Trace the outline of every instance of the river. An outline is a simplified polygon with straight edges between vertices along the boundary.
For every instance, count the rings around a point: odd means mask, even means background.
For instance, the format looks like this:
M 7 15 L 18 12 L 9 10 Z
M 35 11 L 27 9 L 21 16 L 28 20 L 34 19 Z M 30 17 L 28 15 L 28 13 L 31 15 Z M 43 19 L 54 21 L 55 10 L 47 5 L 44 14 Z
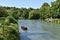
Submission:
M 19 27 L 20 39 L 21 40 L 60 40 L 60 24 L 49 23 L 41 20 L 20 20 L 18 21 Z M 26 31 L 22 30 L 21 27 L 21 26 L 25 26 L 29 29 Z

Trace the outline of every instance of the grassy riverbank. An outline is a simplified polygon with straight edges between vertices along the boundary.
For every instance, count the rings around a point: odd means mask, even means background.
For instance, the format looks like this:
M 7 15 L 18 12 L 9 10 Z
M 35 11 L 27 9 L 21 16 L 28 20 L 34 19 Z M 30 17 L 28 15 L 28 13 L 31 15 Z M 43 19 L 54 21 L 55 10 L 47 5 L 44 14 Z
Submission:
M 60 20 L 52 20 L 52 23 L 56 23 L 60 24 Z
M 60 24 L 60 19 L 50 19 L 45 21 L 50 22 Z

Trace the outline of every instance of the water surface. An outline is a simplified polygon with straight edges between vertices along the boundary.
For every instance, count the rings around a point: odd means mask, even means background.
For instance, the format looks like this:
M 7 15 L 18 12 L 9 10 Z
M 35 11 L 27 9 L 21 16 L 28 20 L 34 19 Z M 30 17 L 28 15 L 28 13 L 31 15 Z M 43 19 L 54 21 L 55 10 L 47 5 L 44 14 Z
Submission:
M 19 20 L 18 24 L 19 22 L 19 29 L 21 40 L 60 40 L 60 24 L 48 23 L 44 21 L 40 20 Z M 29 29 L 26 31 L 22 30 L 21 27 L 21 26 L 25 26 Z

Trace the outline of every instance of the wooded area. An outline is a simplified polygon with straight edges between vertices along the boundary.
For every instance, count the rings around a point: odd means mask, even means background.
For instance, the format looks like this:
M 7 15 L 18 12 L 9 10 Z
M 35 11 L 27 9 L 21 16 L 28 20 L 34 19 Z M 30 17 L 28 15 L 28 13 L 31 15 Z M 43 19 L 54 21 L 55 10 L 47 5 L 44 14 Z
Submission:
M 44 5 L 41 6 L 41 8 L 33 9 L 35 8 L 27 8 L 29 9 L 25 8 L 21 8 L 11 7 L 4 7 L 0 6 L 0 17 L 6 17 L 10 15 L 16 19 L 19 19 L 17 18 L 22 17 L 26 19 L 44 19 L 52 17 L 53 18 L 60 18 L 60 13 L 59 15 L 60 11 L 60 0 L 58 0 L 50 3 L 52 4 L 50 5 L 47 3 L 46 2 L 42 4 Z

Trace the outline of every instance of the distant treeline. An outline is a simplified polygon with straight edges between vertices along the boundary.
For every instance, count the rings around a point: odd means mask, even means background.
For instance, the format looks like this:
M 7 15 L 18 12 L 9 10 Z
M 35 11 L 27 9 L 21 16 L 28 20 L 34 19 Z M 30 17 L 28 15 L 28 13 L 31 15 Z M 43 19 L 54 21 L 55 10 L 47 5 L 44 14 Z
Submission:
M 26 9 L 28 8 L 22 8 L 10 7 L 6 7 L 0 6 L 0 17 L 6 17 L 10 15 L 14 17 L 15 19 L 19 19 L 19 17 L 23 17 L 25 19 L 44 19 L 52 17 L 53 18 L 60 18 L 60 0 L 55 0 L 57 1 L 51 2 L 51 5 L 50 5 L 47 3 L 46 2 L 42 4 L 44 5 L 40 6 L 42 7 L 37 9 L 31 8 Z

